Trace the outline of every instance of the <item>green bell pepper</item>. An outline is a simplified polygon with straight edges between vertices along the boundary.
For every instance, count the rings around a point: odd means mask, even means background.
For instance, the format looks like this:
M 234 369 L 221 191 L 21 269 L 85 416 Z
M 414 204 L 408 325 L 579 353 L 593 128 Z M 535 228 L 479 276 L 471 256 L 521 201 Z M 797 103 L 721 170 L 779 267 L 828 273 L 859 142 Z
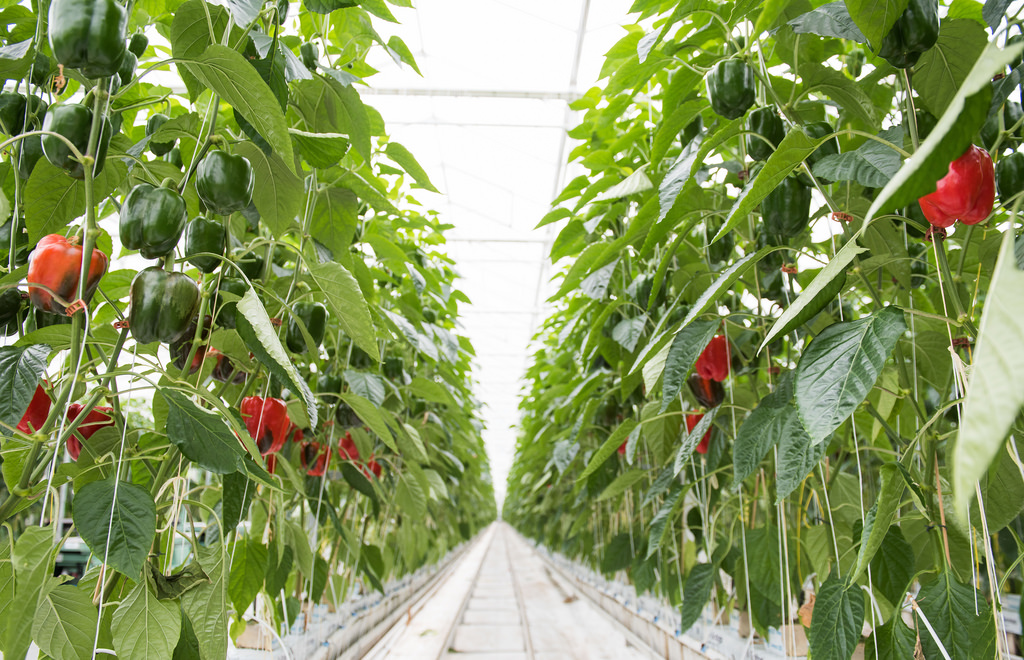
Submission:
M 752 110 L 747 118 L 747 129 L 751 132 L 746 136 L 747 153 L 755 161 L 767 160 L 777 147 L 786 134 L 785 128 L 781 119 L 773 106 Z
M 914 66 L 922 54 L 934 46 L 938 39 L 939 31 L 938 4 L 937 0 L 910 0 L 906 9 L 883 39 L 878 55 L 897 68 L 906 69 Z
M 400 357 L 389 357 L 384 360 L 382 367 L 384 376 L 390 380 L 400 379 L 404 372 L 404 360 Z
M 20 325 L 19 320 L 19 313 L 22 309 L 23 305 L 23 299 L 20 291 L 16 288 L 9 288 L 0 292 L 0 336 L 10 336 L 17 333 Z
M 125 10 L 116 0 L 53 0 L 50 5 L 48 16 L 49 39 L 54 57 L 66 67 L 78 69 L 86 77 L 91 79 L 111 76 L 117 73 L 126 53 L 125 32 L 127 17 Z
M 708 96 L 713 112 L 730 120 L 739 118 L 753 105 L 755 98 L 755 73 L 744 61 L 737 59 L 719 61 L 709 73 L 706 80 Z
M 138 250 L 145 259 L 154 259 L 164 257 L 173 251 L 179 240 L 187 220 L 186 203 L 180 194 L 174 189 L 165 187 L 156 187 L 147 183 L 140 183 L 133 188 L 126 197 L 120 212 L 120 240 L 127 249 Z
M 194 320 L 200 303 L 200 291 L 194 280 L 179 272 L 170 272 L 155 266 L 141 270 L 133 279 L 130 290 L 129 323 L 132 336 L 140 345 L 158 341 L 170 344 L 182 338 Z
M 196 188 L 201 200 L 214 214 L 227 215 L 244 209 L 251 203 L 254 186 L 254 174 L 248 159 L 240 155 L 232 155 L 222 151 L 210 151 L 196 169 Z
M 247 278 L 251 280 L 259 278 L 263 271 L 264 267 L 264 257 L 254 252 L 248 252 L 239 256 L 233 254 L 233 261 Z
M 769 235 L 784 239 L 797 236 L 807 228 L 810 216 L 811 189 L 803 184 L 794 177 L 786 177 L 761 201 L 761 211 L 765 229 Z
M 121 65 L 118 70 L 117 75 L 121 86 L 127 85 L 134 77 L 138 62 L 136 55 L 130 52 L 126 53 Z
M 35 165 L 43 155 L 42 144 L 42 136 L 37 134 L 24 137 L 19 143 L 19 148 L 20 152 L 18 156 L 17 164 L 19 176 L 24 180 L 28 180 Z
M 237 301 L 222 301 L 219 295 L 215 299 L 215 304 L 217 308 L 217 314 L 216 321 L 220 326 L 228 329 L 232 329 L 236 328 L 237 309 Z M 218 286 L 218 294 L 223 291 L 232 294 L 241 298 L 248 291 L 248 287 L 244 281 L 236 278 L 222 277 Z
M 152 136 L 164 124 L 169 120 L 169 116 L 158 113 L 149 117 L 146 124 L 146 136 Z M 176 139 L 169 142 L 156 142 L 151 140 L 148 146 L 151 152 L 156 156 L 163 156 L 171 151 L 175 147 Z
M 202 217 L 197 217 L 189 222 L 185 229 L 184 255 L 186 259 L 203 273 L 211 273 L 215 271 L 222 261 L 214 256 L 204 256 L 199 253 L 210 253 L 222 256 L 226 247 L 227 237 L 224 226 L 220 222 Z
M 138 58 L 141 58 L 148 46 L 149 42 L 148 37 L 142 33 L 134 33 L 131 36 L 127 46 L 128 50 Z
M 326 331 L 327 317 L 327 309 L 323 304 L 309 301 L 299 301 L 293 307 L 293 312 L 288 322 L 286 337 L 286 344 L 289 350 L 295 353 L 301 354 L 307 352 L 307 345 L 302 333 L 300 323 L 305 326 L 308 333 L 313 341 L 314 346 L 319 347 L 322 343 Z
M 316 71 L 319 55 L 317 44 L 310 42 L 305 42 L 300 47 L 300 54 L 302 61 L 306 68 L 312 71 Z
M 833 136 L 832 138 L 822 143 L 807 159 L 808 163 L 812 166 L 826 156 L 831 155 L 839 154 L 839 145 L 837 137 Z M 804 127 L 805 133 L 813 140 L 817 141 L 835 132 L 832 126 L 826 122 L 813 122 Z
M 83 155 L 87 153 L 93 116 L 92 110 L 84 105 L 74 104 L 63 104 L 48 109 L 43 125 L 43 130 L 59 134 L 68 139 Z M 67 171 L 73 178 L 81 180 L 85 178 L 85 170 L 83 164 L 76 159 L 73 152 L 63 140 L 49 135 L 43 135 L 41 142 L 43 153 L 50 163 Z M 103 168 L 112 131 L 111 123 L 105 116 L 102 121 L 95 157 L 94 174 L 99 174 Z
M 1024 191 L 1024 152 L 1015 152 L 1001 158 L 995 166 L 995 172 L 996 186 L 999 198 L 1004 205 L 1008 205 L 1013 197 Z

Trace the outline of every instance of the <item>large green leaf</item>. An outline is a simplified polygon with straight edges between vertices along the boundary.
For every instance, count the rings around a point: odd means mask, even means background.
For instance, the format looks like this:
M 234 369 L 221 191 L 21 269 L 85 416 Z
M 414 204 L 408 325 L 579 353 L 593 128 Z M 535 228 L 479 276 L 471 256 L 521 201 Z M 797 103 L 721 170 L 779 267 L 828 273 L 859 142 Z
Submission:
M 888 529 L 871 562 L 872 580 L 874 587 L 892 604 L 897 607 L 904 602 L 906 592 L 915 574 L 915 550 L 906 539 L 898 525 L 892 525 Z
M 975 483 L 985 474 L 997 453 L 1004 444 L 1012 424 L 1024 402 L 1024 307 L 1019 302 L 1019 294 L 1024 283 L 1024 274 L 1016 267 L 1013 232 L 1006 232 L 985 301 L 979 332 L 978 343 L 964 404 L 959 436 L 951 456 L 953 491 L 957 514 L 965 521 L 970 502 L 975 496 Z
M 283 383 L 287 383 L 293 392 L 299 394 L 305 404 L 310 426 L 314 429 L 318 422 L 318 408 L 313 394 L 305 380 L 297 371 L 294 364 L 285 351 L 265 309 L 251 286 L 237 303 L 237 331 L 248 348 L 265 367 Z
M 813 174 L 831 181 L 854 181 L 866 187 L 882 187 L 894 176 L 901 166 L 901 154 L 884 143 L 874 140 L 868 140 L 855 150 L 839 154 L 828 155 L 820 159 L 813 167 Z M 902 149 L 904 141 L 904 131 L 902 125 L 883 130 L 878 137 Z
M 340 322 L 345 333 L 355 341 L 356 345 L 378 362 L 380 353 L 376 340 L 376 334 L 367 304 L 356 279 L 342 265 L 335 262 L 328 262 L 320 264 L 311 264 L 309 270 L 314 280 L 326 296 L 327 304 L 333 316 Z
M 687 489 L 679 487 L 676 482 L 669 492 L 655 516 L 651 521 L 647 547 L 646 559 L 654 556 L 660 548 L 665 538 L 670 522 L 675 518 L 677 507 L 681 506 L 682 497 Z M 669 470 L 670 480 L 674 475 Z
M 803 353 L 798 365 L 795 383 L 795 395 L 800 417 L 813 443 L 820 443 L 830 436 L 853 412 L 863 401 L 873 387 L 884 364 L 898 340 L 907 329 L 902 309 L 890 306 L 868 317 L 854 321 L 835 323 L 817 336 Z
M 855 41 L 859 43 L 866 43 L 867 39 L 853 21 L 843 0 L 836 0 L 807 12 L 788 22 L 793 31 L 798 34 L 812 33 L 821 36 L 840 38 Z
M 369 163 L 371 156 L 370 123 L 367 111 L 354 87 L 350 85 L 344 85 L 336 80 L 324 77 L 317 77 L 311 80 L 299 81 L 293 85 L 296 110 L 305 123 L 305 129 L 312 133 L 343 134 L 348 136 L 355 150 Z
M 990 608 L 983 593 L 956 581 L 951 571 L 945 570 L 933 580 L 923 585 L 916 599 L 919 606 L 951 660 L 986 660 L 995 656 L 995 630 Z M 942 657 L 936 643 L 928 632 L 921 631 L 919 636 L 926 659 Z
M 852 19 L 873 48 L 877 51 L 880 47 L 882 40 L 908 6 L 908 0 L 846 0 L 845 4 Z
M 243 469 L 242 459 L 245 454 L 245 450 L 221 416 L 210 411 L 202 409 L 187 397 L 177 391 L 166 389 L 160 392 L 168 406 L 166 429 L 169 440 L 188 458 L 203 468 L 217 474 L 226 474 Z
M 205 85 L 217 93 L 251 124 L 271 146 L 287 169 L 293 169 L 292 143 L 284 116 L 273 92 L 256 70 L 241 54 L 225 46 L 214 44 L 207 47 L 203 53 L 196 57 L 179 58 L 178 65 L 183 66 Z
M 577 480 L 578 483 L 584 481 L 599 468 L 613 455 L 637 425 L 636 419 L 627 419 L 613 431 L 599 449 L 593 453 L 586 467 Z
M 31 526 L 22 531 L 14 545 L 11 560 L 15 576 L 13 606 L 8 609 L 5 618 L 0 620 L 0 647 L 5 657 L 23 658 L 31 645 L 31 635 L 36 606 L 47 579 L 54 573 L 53 530 L 48 527 Z
M 901 612 L 897 611 L 884 625 L 875 629 L 872 636 L 865 643 L 865 657 L 869 660 L 903 660 L 914 657 L 914 652 L 917 638 L 915 633 L 902 619 Z
M 61 585 L 45 591 L 39 598 L 32 627 L 32 637 L 43 652 L 56 660 L 87 660 L 92 657 L 92 648 L 97 625 L 98 613 L 90 594 L 79 588 L 68 585 Z
M 427 190 L 435 193 L 439 192 L 430 181 L 426 172 L 407 148 L 396 142 L 389 142 L 386 146 L 384 151 L 387 156 L 402 167 L 414 180 L 419 186 Z
M 966 19 L 942 20 L 937 44 L 922 55 L 914 70 L 914 88 L 926 108 L 936 117 L 940 117 L 966 78 L 971 69 L 986 46 L 988 41 L 985 29 L 975 21 Z
M 263 586 L 268 560 L 268 548 L 252 538 L 238 537 L 235 542 L 230 567 L 230 575 L 227 586 L 227 593 L 237 613 L 243 613 L 253 601 Z
M 706 321 L 694 321 L 677 333 L 668 347 L 664 363 L 662 400 L 659 412 L 663 413 L 679 394 L 685 381 L 687 375 L 704 349 L 713 337 L 720 324 L 716 319 Z M 645 368 L 645 382 L 652 387 L 658 379 L 653 373 L 649 376 Z M 650 364 L 658 364 L 655 359 Z
M 775 389 L 761 400 L 756 407 L 739 428 L 733 450 L 733 489 L 739 489 L 746 478 L 755 471 L 767 454 L 787 430 L 793 432 L 792 418 L 796 409 L 789 405 L 793 396 L 792 372 L 787 372 L 776 384 Z
M 0 433 L 5 434 L 12 432 L 19 422 L 27 409 L 42 375 L 47 365 L 47 360 L 51 349 L 45 343 L 27 346 L 8 346 L 0 347 Z
M 175 601 L 159 601 L 144 580 L 138 584 L 121 602 L 114 613 L 111 622 L 114 649 L 118 657 L 127 660 L 154 658 L 170 658 L 180 636 L 181 624 L 180 608 Z
M 101 559 L 105 557 L 108 564 L 133 580 L 139 580 L 156 533 L 156 508 L 150 493 L 145 489 L 126 481 L 115 482 L 112 478 L 93 482 L 78 490 L 73 501 L 73 520 L 82 538 L 97 557 Z
M 70 178 L 62 169 L 54 166 L 43 157 L 34 167 L 25 188 L 25 220 L 30 242 L 34 243 L 47 234 L 60 233 L 72 221 L 85 213 L 85 193 L 84 182 Z M 93 188 L 94 200 L 99 202 L 109 195 L 127 176 L 126 168 L 120 159 L 107 159 L 104 169 L 94 180 Z
M 621 474 L 601 492 L 597 499 L 599 502 L 611 499 L 621 494 L 629 489 L 649 474 L 646 470 L 638 469 L 631 469 Z
M 317 192 L 309 229 L 310 235 L 325 246 L 332 252 L 334 259 L 340 261 L 347 258 L 353 235 L 359 221 L 357 214 L 359 206 L 358 198 L 350 190 L 334 187 L 329 187 Z
M 398 449 L 395 443 L 393 435 L 380 409 L 368 400 L 351 392 L 345 392 L 340 395 L 343 401 L 351 407 L 359 418 L 393 451 L 398 453 Z
M 864 618 L 864 597 L 858 584 L 838 577 L 835 570 L 817 591 L 808 641 L 815 660 L 850 660 L 860 639 Z
M 253 201 L 260 215 L 260 219 L 271 231 L 275 237 L 280 237 L 288 231 L 296 226 L 296 221 L 301 212 L 305 198 L 303 183 L 290 169 L 277 153 L 266 154 L 252 142 L 241 142 L 234 146 L 235 153 L 246 157 L 251 163 L 255 180 Z
M 681 631 L 687 631 L 696 623 L 708 601 L 718 568 L 717 564 L 711 563 L 702 563 L 693 567 L 688 575 L 683 592 L 683 600 L 681 610 L 681 623 L 679 627 Z
M 851 579 L 856 582 L 866 570 L 875 553 L 882 544 L 883 540 L 889 532 L 889 528 L 901 503 L 905 487 L 905 481 L 899 473 L 895 462 L 881 465 L 881 486 L 876 500 L 865 517 L 857 560 Z

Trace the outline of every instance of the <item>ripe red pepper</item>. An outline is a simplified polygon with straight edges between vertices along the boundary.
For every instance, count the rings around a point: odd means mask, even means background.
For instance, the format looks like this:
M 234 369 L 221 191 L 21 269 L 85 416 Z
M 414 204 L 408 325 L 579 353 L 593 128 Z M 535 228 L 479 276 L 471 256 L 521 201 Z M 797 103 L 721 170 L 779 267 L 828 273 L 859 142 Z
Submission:
M 992 160 L 988 152 L 972 144 L 960 157 L 950 163 L 947 174 L 938 181 L 936 191 L 919 199 L 920 206 L 926 218 L 933 226 L 945 228 L 953 225 L 957 219 L 966 224 L 973 225 L 985 220 L 993 208 L 995 193 L 994 168 Z
M 375 477 L 379 479 L 382 473 L 382 467 L 374 459 L 373 455 L 371 455 L 369 462 L 361 469 L 366 477 L 370 478 L 371 471 Z
M 702 378 L 720 382 L 725 380 L 729 374 L 730 364 L 730 351 L 728 341 L 724 335 L 718 335 L 713 337 L 696 361 L 696 372 Z
M 17 430 L 30 434 L 42 427 L 49 414 L 51 406 L 51 400 L 39 384 L 25 412 L 17 426 Z
M 688 378 L 687 383 L 691 391 L 700 405 L 706 408 L 713 408 L 719 405 L 723 402 L 725 394 L 724 389 L 720 382 L 708 378 L 704 378 L 695 373 Z
M 302 443 L 300 454 L 300 459 L 302 466 L 306 471 L 308 476 L 323 476 L 326 471 L 330 453 L 329 451 L 324 451 L 320 444 L 316 442 Z
M 338 449 L 341 460 L 359 461 L 359 452 L 350 433 L 346 432 L 344 436 L 339 441 Z
M 113 411 L 112 407 L 96 407 L 89 412 L 76 429 L 76 433 L 81 435 L 85 440 L 89 440 L 96 432 L 105 427 L 114 426 Z M 77 461 L 82 448 L 81 441 L 73 434 L 67 441 L 67 448 L 72 459 Z M 73 403 L 68 408 L 66 421 L 70 422 L 78 418 L 84 409 L 81 404 Z
M 55 300 L 51 291 L 68 302 L 76 300 L 83 254 L 83 247 L 76 244 L 76 239 L 68 240 L 60 234 L 50 234 L 41 239 L 29 257 L 29 267 L 27 278 L 29 284 L 38 284 L 48 288 L 28 286 L 31 303 L 40 310 L 64 315 L 66 307 Z M 94 248 L 91 257 L 83 301 L 88 304 L 108 266 L 108 255 Z
M 256 442 L 261 455 L 265 457 L 278 452 L 282 449 L 288 437 L 291 424 L 284 401 L 275 398 L 251 396 L 243 399 L 240 405 L 240 411 L 245 421 L 247 430 Z
M 628 441 L 624 441 L 619 447 L 617 451 L 620 455 L 624 455 L 626 454 L 627 444 Z
M 712 431 L 710 427 L 703 437 L 700 443 L 696 446 L 695 451 L 700 454 L 705 454 L 707 453 Z M 686 423 L 688 432 L 692 432 L 701 420 L 704 415 L 700 413 L 694 414 L 686 414 Z

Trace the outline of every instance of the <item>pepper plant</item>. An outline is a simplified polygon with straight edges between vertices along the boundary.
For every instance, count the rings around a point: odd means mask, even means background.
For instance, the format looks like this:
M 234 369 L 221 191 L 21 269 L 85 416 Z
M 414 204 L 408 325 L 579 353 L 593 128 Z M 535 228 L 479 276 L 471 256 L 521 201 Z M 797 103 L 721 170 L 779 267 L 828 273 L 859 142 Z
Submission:
M 1003 630 L 1003 595 L 1021 592 L 1024 476 L 1018 445 L 1024 392 L 1019 223 L 1021 20 L 1007 2 L 888 1 L 683 3 L 637 0 L 631 8 L 637 21 L 605 56 L 601 83 L 572 104 L 584 117 L 568 134 L 579 141 L 569 158 L 580 170 L 539 224 L 555 229 L 550 259 L 561 266 L 552 313 L 538 333 L 521 408 L 522 426 L 503 515 L 529 537 L 680 607 L 682 633 L 706 615 L 706 623 L 749 622 L 749 634 L 793 643 L 805 625 L 812 658 L 850 658 L 861 644 L 868 658 L 987 658 L 1015 649 Z
M 385 2 L 238 2 L 227 7 L 197 0 L 120 3 L 115 0 L 54 0 L 9 5 L 0 39 L 2 158 L 0 162 L 0 320 L 4 338 L 0 352 L 0 651 L 6 659 L 24 658 L 33 642 L 45 657 L 224 658 L 229 644 L 253 622 L 283 635 L 317 606 L 334 606 L 443 558 L 494 517 L 493 491 L 468 374 L 473 348 L 455 329 L 462 295 L 443 247 L 446 224 L 414 198 L 415 189 L 436 190 L 410 151 L 388 138 L 382 117 L 361 99 L 357 88 L 375 72 L 365 61 L 372 49 L 383 48 L 405 67 L 417 65 L 401 39 L 380 40 L 373 21 L 395 21 Z M 71 536 L 81 537 L 92 555 L 82 575 L 54 577 L 57 559 Z

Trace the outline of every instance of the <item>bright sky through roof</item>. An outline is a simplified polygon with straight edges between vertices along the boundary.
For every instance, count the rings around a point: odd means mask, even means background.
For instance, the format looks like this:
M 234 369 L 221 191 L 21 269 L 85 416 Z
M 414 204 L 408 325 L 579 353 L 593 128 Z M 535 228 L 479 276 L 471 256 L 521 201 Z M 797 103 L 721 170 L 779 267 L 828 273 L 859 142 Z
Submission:
M 458 283 L 474 303 L 463 307 L 463 330 L 477 349 L 475 394 L 484 403 L 485 437 L 500 510 L 516 442 L 517 402 L 528 357 L 528 342 L 547 313 L 544 301 L 554 292 L 547 255 L 553 235 L 551 227 L 533 231 L 563 184 L 578 172 L 564 163 L 575 143 L 564 132 L 578 123 L 581 115 L 568 110 L 566 99 L 577 97 L 596 83 L 605 52 L 623 36 L 630 0 L 421 0 L 415 9 L 391 8 L 401 25 L 374 21 L 385 42 L 393 34 L 400 36 L 415 56 L 423 77 L 404 66 L 400 68 L 379 49 L 369 63 L 381 71 L 368 81 L 373 87 L 361 90 L 364 101 L 381 112 L 392 140 L 402 143 L 413 152 L 443 196 L 416 191 L 419 201 L 441 213 L 442 220 L 456 227 L 448 235 L 448 251 L 463 279 Z

